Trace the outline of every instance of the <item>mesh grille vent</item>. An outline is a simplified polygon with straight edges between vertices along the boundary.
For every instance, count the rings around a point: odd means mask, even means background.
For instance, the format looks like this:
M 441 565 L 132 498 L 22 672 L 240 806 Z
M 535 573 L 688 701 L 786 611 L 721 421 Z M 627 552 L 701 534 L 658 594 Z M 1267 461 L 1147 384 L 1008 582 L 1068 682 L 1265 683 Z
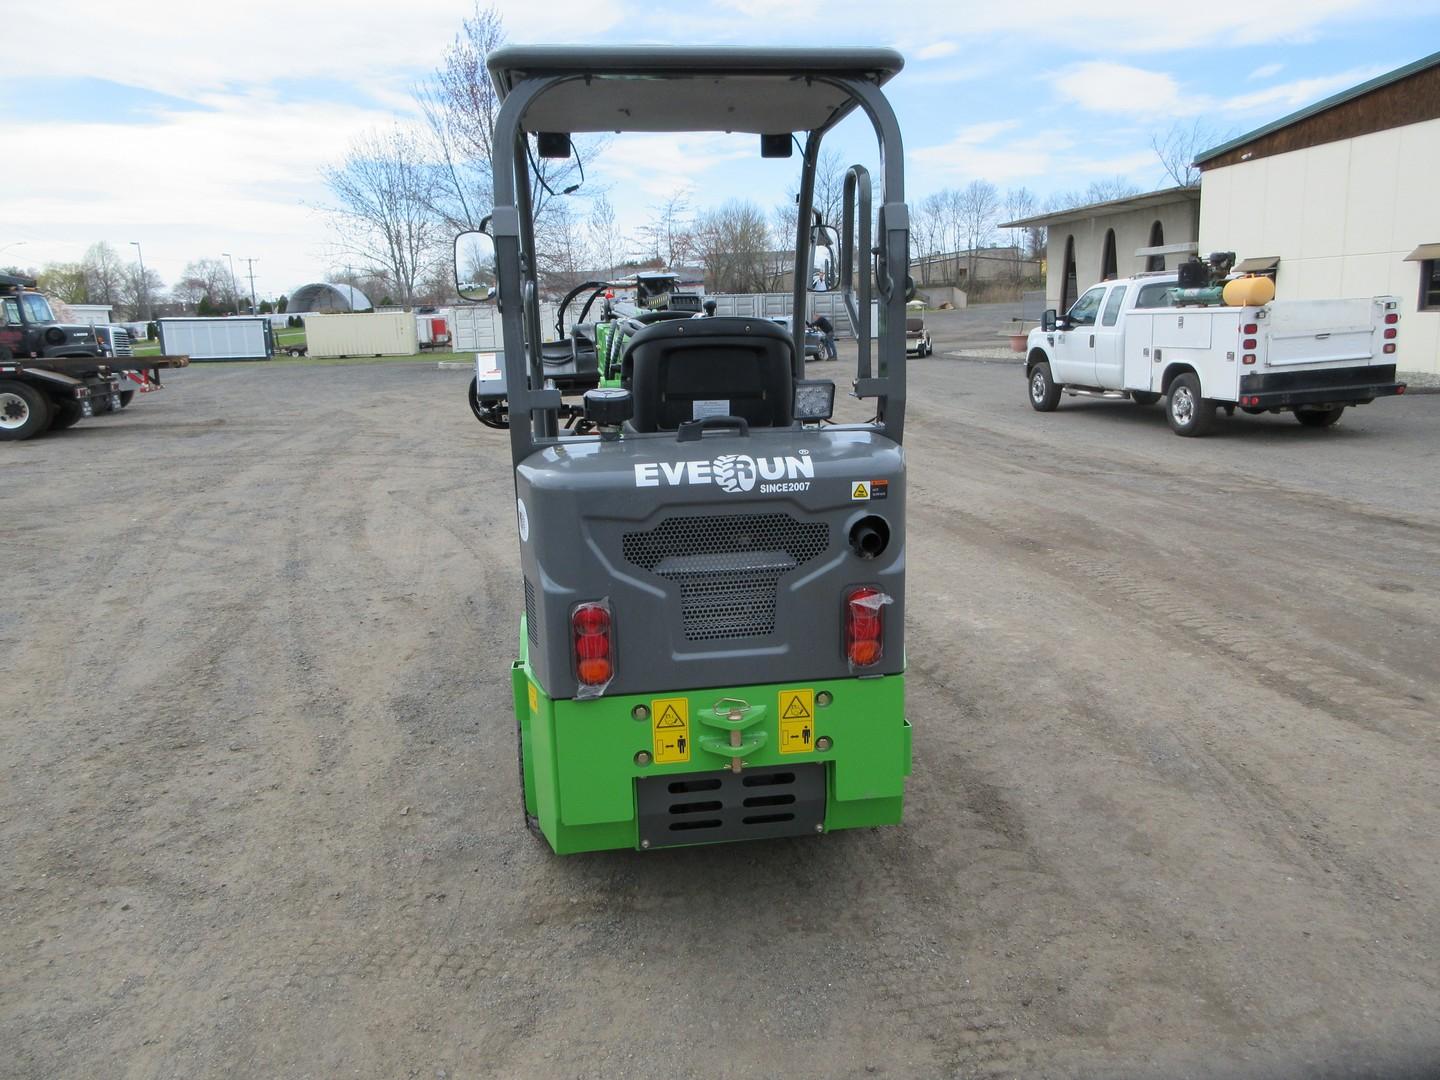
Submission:
M 777 585 L 783 575 L 824 553 L 829 544 L 829 524 L 824 522 L 801 522 L 782 514 L 671 518 L 647 533 L 630 533 L 622 536 L 625 561 L 675 584 L 680 589 L 684 636 L 691 641 L 763 636 L 775 631 Z
M 534 588 L 528 577 L 524 579 L 525 607 L 527 631 L 527 637 L 532 644 L 538 644 L 537 614 Z

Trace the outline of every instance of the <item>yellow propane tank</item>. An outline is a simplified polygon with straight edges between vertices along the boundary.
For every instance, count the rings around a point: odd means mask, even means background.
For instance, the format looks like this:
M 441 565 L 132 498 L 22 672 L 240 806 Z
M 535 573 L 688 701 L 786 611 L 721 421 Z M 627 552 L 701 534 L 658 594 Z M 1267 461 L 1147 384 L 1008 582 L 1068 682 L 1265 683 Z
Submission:
M 1274 282 L 1271 278 L 1263 276 L 1246 276 L 1231 280 L 1225 284 L 1223 291 L 1223 301 L 1228 306 L 1262 306 L 1274 299 L 1276 291 Z

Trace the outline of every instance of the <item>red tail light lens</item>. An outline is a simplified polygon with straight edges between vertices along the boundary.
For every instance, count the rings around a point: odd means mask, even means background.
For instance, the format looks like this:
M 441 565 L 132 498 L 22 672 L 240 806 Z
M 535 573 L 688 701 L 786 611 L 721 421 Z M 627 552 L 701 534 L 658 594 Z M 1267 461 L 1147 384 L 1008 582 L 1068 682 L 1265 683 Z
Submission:
M 1254 338 L 1245 338 L 1242 343 L 1242 347 L 1247 350 L 1254 350 L 1257 346 L 1257 340 Z
M 1384 329 L 1383 335 L 1385 339 L 1393 339 L 1397 337 L 1398 332 L 1394 327 Z
M 883 607 L 890 599 L 878 589 L 871 587 L 859 587 L 849 591 L 846 597 L 845 626 L 845 651 L 849 663 L 856 667 L 868 667 L 878 662 L 883 655 Z
M 1384 323 L 1392 325 L 1398 323 L 1399 319 L 1398 313 L 1391 312 L 1386 314 L 1384 318 Z
M 1396 345 L 1392 342 L 1387 342 L 1383 347 L 1383 352 L 1386 354 L 1392 354 L 1396 352 Z
M 612 623 L 610 611 L 602 601 L 578 604 L 573 610 L 571 619 L 577 679 L 583 687 L 602 687 L 613 677 L 612 647 Z
M 1242 332 L 1247 335 L 1252 335 L 1258 333 L 1258 324 L 1254 323 L 1244 324 Z
M 1246 365 L 1252 365 L 1256 363 L 1256 358 L 1255 354 L 1248 354 L 1248 353 L 1242 356 L 1242 363 Z

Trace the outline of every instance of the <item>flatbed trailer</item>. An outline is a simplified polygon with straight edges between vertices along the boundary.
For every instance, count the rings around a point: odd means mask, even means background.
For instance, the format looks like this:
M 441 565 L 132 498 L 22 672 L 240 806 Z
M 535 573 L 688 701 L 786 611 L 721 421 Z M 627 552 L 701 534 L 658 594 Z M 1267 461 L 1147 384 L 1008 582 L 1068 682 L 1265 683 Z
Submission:
M 159 370 L 183 368 L 191 363 L 187 355 L 164 356 L 74 356 L 10 358 L 0 359 L 0 441 L 21 441 L 51 430 L 67 429 L 81 419 L 122 408 L 133 391 L 125 389 L 121 377 L 131 372 L 146 373 L 157 385 Z

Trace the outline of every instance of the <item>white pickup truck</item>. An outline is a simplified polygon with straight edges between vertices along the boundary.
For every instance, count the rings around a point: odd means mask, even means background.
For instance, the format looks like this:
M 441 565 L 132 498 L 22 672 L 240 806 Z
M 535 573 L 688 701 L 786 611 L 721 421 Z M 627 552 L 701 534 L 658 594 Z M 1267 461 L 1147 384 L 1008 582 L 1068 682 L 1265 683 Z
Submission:
M 1085 292 L 1063 317 L 1047 310 L 1040 328 L 1028 334 L 1025 368 L 1031 406 L 1042 413 L 1055 410 L 1063 393 L 1126 397 L 1146 406 L 1165 398 L 1169 425 L 1180 436 L 1201 436 L 1213 428 L 1217 407 L 1253 413 L 1292 411 L 1303 426 L 1326 427 L 1336 422 L 1346 407 L 1405 392 L 1405 384 L 1395 381 L 1394 355 L 1399 319 L 1397 298 L 1274 301 L 1258 306 L 1186 305 L 1187 293 L 1172 270 L 1101 283 Z

